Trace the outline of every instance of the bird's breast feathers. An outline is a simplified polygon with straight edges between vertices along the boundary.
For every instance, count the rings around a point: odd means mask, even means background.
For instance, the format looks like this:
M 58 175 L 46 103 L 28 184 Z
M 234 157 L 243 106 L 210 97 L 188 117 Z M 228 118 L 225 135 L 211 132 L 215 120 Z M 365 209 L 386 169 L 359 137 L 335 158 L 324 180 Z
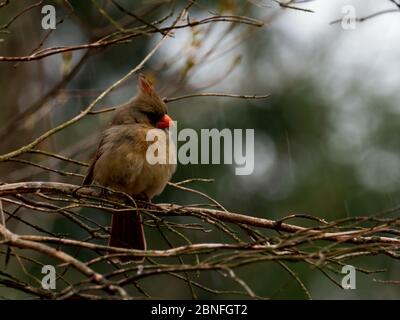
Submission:
M 146 194 L 150 199 L 156 195 L 162 192 L 165 186 L 175 171 L 176 166 L 175 162 L 171 163 L 175 158 L 175 148 L 172 144 L 172 140 L 167 132 L 163 130 L 153 129 L 162 138 L 164 134 L 165 139 L 157 139 L 157 141 L 146 141 L 146 137 L 150 128 L 139 125 L 123 125 L 121 126 L 114 126 L 107 129 L 103 138 L 103 143 L 100 149 L 101 154 L 96 163 L 94 169 L 94 177 L 95 181 L 102 185 L 126 192 L 132 195 Z M 156 151 L 148 149 L 155 146 L 157 144 Z

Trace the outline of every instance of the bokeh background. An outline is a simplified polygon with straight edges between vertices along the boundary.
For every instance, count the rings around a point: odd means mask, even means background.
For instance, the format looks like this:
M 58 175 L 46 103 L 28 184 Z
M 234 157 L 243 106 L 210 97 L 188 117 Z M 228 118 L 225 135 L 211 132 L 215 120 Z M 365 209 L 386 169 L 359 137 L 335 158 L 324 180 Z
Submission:
M 359 18 L 383 10 L 397 8 L 392 2 L 381 0 L 316 0 L 295 5 L 301 8 L 312 9 L 314 13 L 279 7 L 274 1 L 199 1 L 191 10 L 191 19 L 200 19 L 215 11 L 226 14 L 243 14 L 265 21 L 264 27 L 238 26 L 222 23 L 178 30 L 163 45 L 142 71 L 152 78 L 161 95 L 170 97 L 199 92 L 221 92 L 241 94 L 272 94 L 265 100 L 248 100 L 217 97 L 203 97 L 169 103 L 169 112 L 178 123 L 178 128 L 250 128 L 255 129 L 255 170 L 250 176 L 235 176 L 235 165 L 179 165 L 174 181 L 196 178 L 213 178 L 215 182 L 195 185 L 234 212 L 274 219 L 278 219 L 293 213 L 303 213 L 330 220 L 361 215 L 371 215 L 398 206 L 400 198 L 400 141 L 398 133 L 400 118 L 400 45 L 400 26 L 399 13 L 388 13 L 356 24 L 355 29 L 345 30 L 340 23 L 329 23 L 344 16 L 343 6 L 353 5 Z M 71 81 L 39 109 L 8 127 L 8 123 L 45 95 L 54 85 L 62 80 L 86 52 L 78 50 L 71 55 L 57 55 L 27 63 L 0 62 L 0 153 L 5 153 L 23 145 L 47 130 L 79 113 L 101 92 L 135 66 L 160 39 L 160 34 L 135 38 L 129 42 L 94 51 Z M 399 264 L 380 256 L 359 259 L 359 266 L 376 269 L 387 268 L 387 273 L 369 276 L 357 272 L 357 289 L 344 291 L 319 272 L 301 264 L 290 265 L 299 274 L 315 299 L 400 299 L 400 286 L 376 283 L 373 279 L 400 279 Z M 65 18 L 45 40 L 44 47 L 85 43 L 108 28 L 110 23 L 93 8 L 90 1 L 70 1 L 75 13 L 67 18 L 68 8 L 64 2 L 44 1 L 56 6 L 58 18 Z M 83 120 L 42 143 L 40 147 L 87 162 L 96 147 L 101 131 L 110 119 L 111 113 L 87 116 Z M 305 295 L 291 276 L 278 265 L 272 263 L 241 268 L 240 274 L 257 294 L 274 298 L 302 299 Z M 24 14 L 7 29 L 0 30 L 0 56 L 26 55 L 37 46 L 46 34 L 40 25 L 42 15 L 39 6 Z M 79 184 L 80 178 L 64 177 L 19 163 L 1 163 L 0 180 L 6 182 L 39 180 L 60 181 Z M 190 298 L 187 285 L 162 277 L 144 282 L 144 286 L 169 298 Z M 117 105 L 126 101 L 136 93 L 136 79 L 131 79 L 105 98 L 96 109 Z M 169 1 L 120 1 L 125 7 L 132 11 L 155 4 L 146 17 L 151 20 L 162 17 L 170 11 Z M 154 201 L 186 204 L 204 201 L 191 194 L 169 188 Z M 32 2 L 20 0 L 0 9 L 0 26 Z M 39 218 L 52 230 L 73 232 L 63 219 Z M 85 170 L 35 155 L 30 159 L 84 174 Z M 166 247 L 156 230 L 147 230 L 151 248 Z M 232 286 L 211 273 L 202 275 L 202 281 L 223 287 Z M 103 1 L 97 1 L 117 19 L 123 19 L 125 15 Z M 95 216 L 106 225 L 110 217 L 94 210 L 86 210 L 83 214 Z M 194 235 L 195 241 L 218 241 L 218 234 Z M 0 287 L 0 295 L 7 298 L 22 298 L 21 294 Z M 14 221 L 14 228 L 23 232 L 27 227 Z M 213 298 L 208 293 L 199 293 L 200 298 Z M 179 1 L 174 4 L 179 8 L 183 4 Z

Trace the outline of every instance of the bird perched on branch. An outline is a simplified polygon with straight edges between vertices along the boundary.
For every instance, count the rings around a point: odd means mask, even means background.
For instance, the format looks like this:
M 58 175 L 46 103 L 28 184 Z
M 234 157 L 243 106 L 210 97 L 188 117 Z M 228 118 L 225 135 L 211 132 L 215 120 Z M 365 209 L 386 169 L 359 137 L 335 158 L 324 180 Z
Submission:
M 82 185 L 90 185 L 93 181 L 100 185 L 124 192 L 136 199 L 149 201 L 156 195 L 161 193 L 172 176 L 176 168 L 175 164 L 168 161 L 171 155 L 167 153 L 174 152 L 174 148 L 170 148 L 171 141 L 168 130 L 173 124 L 172 120 L 167 113 L 167 106 L 157 94 L 152 85 L 144 76 L 140 75 L 138 79 L 138 95 L 122 106 L 118 108 L 110 126 L 106 129 Z M 114 213 L 112 218 L 111 233 L 109 246 L 146 250 L 146 245 L 141 214 L 136 209 L 129 212 Z M 160 139 L 159 143 L 165 143 L 164 150 L 167 150 L 166 161 L 159 163 L 149 162 L 146 153 L 152 141 L 145 141 L 150 130 L 155 130 L 157 134 L 165 135 L 165 139 Z M 133 257 L 124 257 L 119 260 L 123 262 L 133 260 L 143 260 Z

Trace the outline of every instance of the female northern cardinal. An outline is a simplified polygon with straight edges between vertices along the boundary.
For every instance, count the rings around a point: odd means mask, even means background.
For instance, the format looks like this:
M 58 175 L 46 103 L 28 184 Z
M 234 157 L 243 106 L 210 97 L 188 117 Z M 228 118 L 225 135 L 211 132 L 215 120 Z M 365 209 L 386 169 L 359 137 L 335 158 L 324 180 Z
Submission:
M 146 160 L 146 153 L 151 141 L 146 141 L 146 135 L 149 130 L 161 130 L 157 133 L 165 134 L 164 143 L 168 143 L 164 150 L 173 151 L 168 144 L 172 143 L 166 130 L 173 125 L 172 119 L 167 115 L 167 106 L 156 93 L 152 86 L 142 74 L 138 80 L 138 95 L 117 110 L 110 126 L 105 130 L 94 158 L 89 168 L 87 175 L 83 181 L 83 185 L 89 185 L 94 181 L 100 185 L 124 192 L 130 195 L 134 198 L 149 201 L 156 195 L 160 194 L 163 190 L 175 171 L 176 165 L 167 162 L 151 164 Z M 109 246 L 146 250 L 146 244 L 141 215 L 134 209 L 132 212 L 120 213 L 113 213 Z M 143 260 L 133 257 L 125 257 L 120 261 Z

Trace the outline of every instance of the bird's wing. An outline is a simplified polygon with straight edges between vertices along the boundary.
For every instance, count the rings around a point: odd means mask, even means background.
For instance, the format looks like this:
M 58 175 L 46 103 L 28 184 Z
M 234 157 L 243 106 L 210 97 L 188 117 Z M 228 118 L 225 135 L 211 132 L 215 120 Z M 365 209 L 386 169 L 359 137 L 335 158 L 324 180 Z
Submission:
M 101 139 L 97 149 L 94 156 L 91 161 L 86 175 L 82 183 L 82 187 L 84 185 L 88 185 L 92 184 L 94 177 L 94 169 L 96 162 L 100 157 L 102 153 L 102 149 L 101 146 L 103 145 L 104 137 L 104 135 L 102 139 Z

